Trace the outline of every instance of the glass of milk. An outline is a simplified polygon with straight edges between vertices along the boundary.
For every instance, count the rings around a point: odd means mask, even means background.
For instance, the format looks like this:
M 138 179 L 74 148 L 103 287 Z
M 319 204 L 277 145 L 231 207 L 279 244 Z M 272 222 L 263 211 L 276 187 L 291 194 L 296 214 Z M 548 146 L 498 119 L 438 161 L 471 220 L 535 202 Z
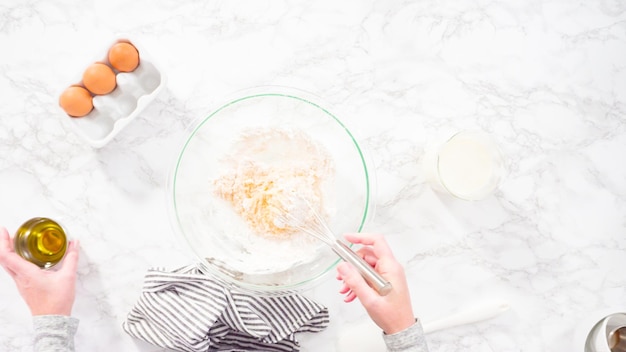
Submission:
M 435 153 L 431 158 L 431 164 L 430 180 L 432 185 L 436 190 L 445 192 L 463 200 L 477 200 L 484 199 L 493 192 L 498 185 L 503 173 L 503 163 L 501 154 L 498 147 L 489 135 L 481 131 L 461 131 L 449 138 Z

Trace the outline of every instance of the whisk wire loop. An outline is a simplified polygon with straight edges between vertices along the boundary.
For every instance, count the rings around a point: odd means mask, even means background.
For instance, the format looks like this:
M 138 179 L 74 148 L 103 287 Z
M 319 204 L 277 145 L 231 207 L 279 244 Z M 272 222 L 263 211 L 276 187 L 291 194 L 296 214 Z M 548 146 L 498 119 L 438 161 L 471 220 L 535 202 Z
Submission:
M 337 239 L 327 223 L 319 213 L 310 203 L 307 199 L 289 199 L 289 204 L 299 205 L 303 203 L 306 205 L 306 209 L 297 208 L 295 212 L 300 216 L 296 216 L 282 207 L 272 209 L 276 214 L 276 220 L 280 221 L 284 226 L 294 228 L 319 240 L 326 244 L 338 255 L 345 261 L 352 263 L 370 285 L 376 289 L 381 296 L 387 295 L 392 289 L 392 285 L 381 276 L 366 262 L 346 244 Z

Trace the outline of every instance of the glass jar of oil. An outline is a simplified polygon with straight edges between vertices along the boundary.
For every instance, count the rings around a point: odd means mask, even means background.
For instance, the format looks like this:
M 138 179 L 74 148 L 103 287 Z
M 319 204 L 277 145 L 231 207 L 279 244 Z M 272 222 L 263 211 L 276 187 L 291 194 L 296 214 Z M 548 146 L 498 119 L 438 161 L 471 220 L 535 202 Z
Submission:
M 47 269 L 59 263 L 64 256 L 67 248 L 67 239 L 65 230 L 55 221 L 51 219 L 43 217 L 37 217 L 29 220 L 20 226 L 14 238 L 14 242 L 15 252 L 27 260 L 42 268 Z

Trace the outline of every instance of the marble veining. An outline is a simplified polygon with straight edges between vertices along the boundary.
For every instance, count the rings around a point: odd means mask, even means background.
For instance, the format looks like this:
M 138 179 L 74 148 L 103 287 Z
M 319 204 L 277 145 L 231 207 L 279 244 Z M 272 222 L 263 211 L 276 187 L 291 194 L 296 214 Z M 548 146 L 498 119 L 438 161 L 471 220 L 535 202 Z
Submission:
M 0 223 L 12 232 L 27 218 L 44 215 L 60 220 L 82 244 L 75 314 L 81 320 L 76 343 L 78 351 L 160 351 L 125 335 L 120 326 L 139 294 L 144 273 L 152 266 L 175 268 L 191 262 L 191 254 L 170 228 L 166 199 L 169 175 L 178 149 L 190 127 L 233 92 L 258 85 L 283 85 L 307 90 L 328 102 L 363 145 L 375 174 L 374 212 L 365 230 L 384 233 L 407 270 L 416 312 L 426 323 L 481 301 L 505 299 L 511 309 L 490 320 L 427 334 L 431 351 L 581 351 L 589 318 L 599 311 L 626 311 L 626 167 L 622 160 L 626 145 L 626 3 L 618 0 L 568 1 L 370 1 L 170 1 L 70 1 L 25 2 L 12 0 L 0 4 Z M 95 150 L 71 132 L 57 103 L 59 93 L 115 38 L 127 36 L 142 44 L 163 70 L 169 81 L 156 100 L 106 146 Z M 424 173 L 425 155 L 451 134 L 462 129 L 481 129 L 494 136 L 505 157 L 506 175 L 493 196 L 478 202 L 462 201 L 431 190 Z M 342 333 L 368 319 L 359 304 L 344 305 L 337 292 L 339 285 L 330 275 L 327 281 L 304 293 L 330 307 L 330 327 L 320 334 L 301 337 L 303 351 L 343 351 Z M 0 275 L 0 351 L 30 351 L 31 316 L 7 274 Z

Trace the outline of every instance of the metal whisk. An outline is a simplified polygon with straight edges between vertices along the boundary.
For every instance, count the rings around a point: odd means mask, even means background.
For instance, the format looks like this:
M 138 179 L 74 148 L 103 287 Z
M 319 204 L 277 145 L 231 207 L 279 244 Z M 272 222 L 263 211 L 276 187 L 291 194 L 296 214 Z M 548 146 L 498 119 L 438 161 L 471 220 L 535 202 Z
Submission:
M 392 289 L 392 285 L 379 274 L 362 258 L 357 254 L 345 243 L 337 238 L 326 222 L 311 204 L 304 198 L 297 197 L 290 200 L 289 204 L 296 204 L 297 206 L 293 213 L 282 207 L 274 209 L 275 213 L 276 219 L 285 225 L 294 228 L 307 234 L 321 241 L 330 247 L 341 259 L 352 264 L 372 287 L 382 296 L 387 295 Z

